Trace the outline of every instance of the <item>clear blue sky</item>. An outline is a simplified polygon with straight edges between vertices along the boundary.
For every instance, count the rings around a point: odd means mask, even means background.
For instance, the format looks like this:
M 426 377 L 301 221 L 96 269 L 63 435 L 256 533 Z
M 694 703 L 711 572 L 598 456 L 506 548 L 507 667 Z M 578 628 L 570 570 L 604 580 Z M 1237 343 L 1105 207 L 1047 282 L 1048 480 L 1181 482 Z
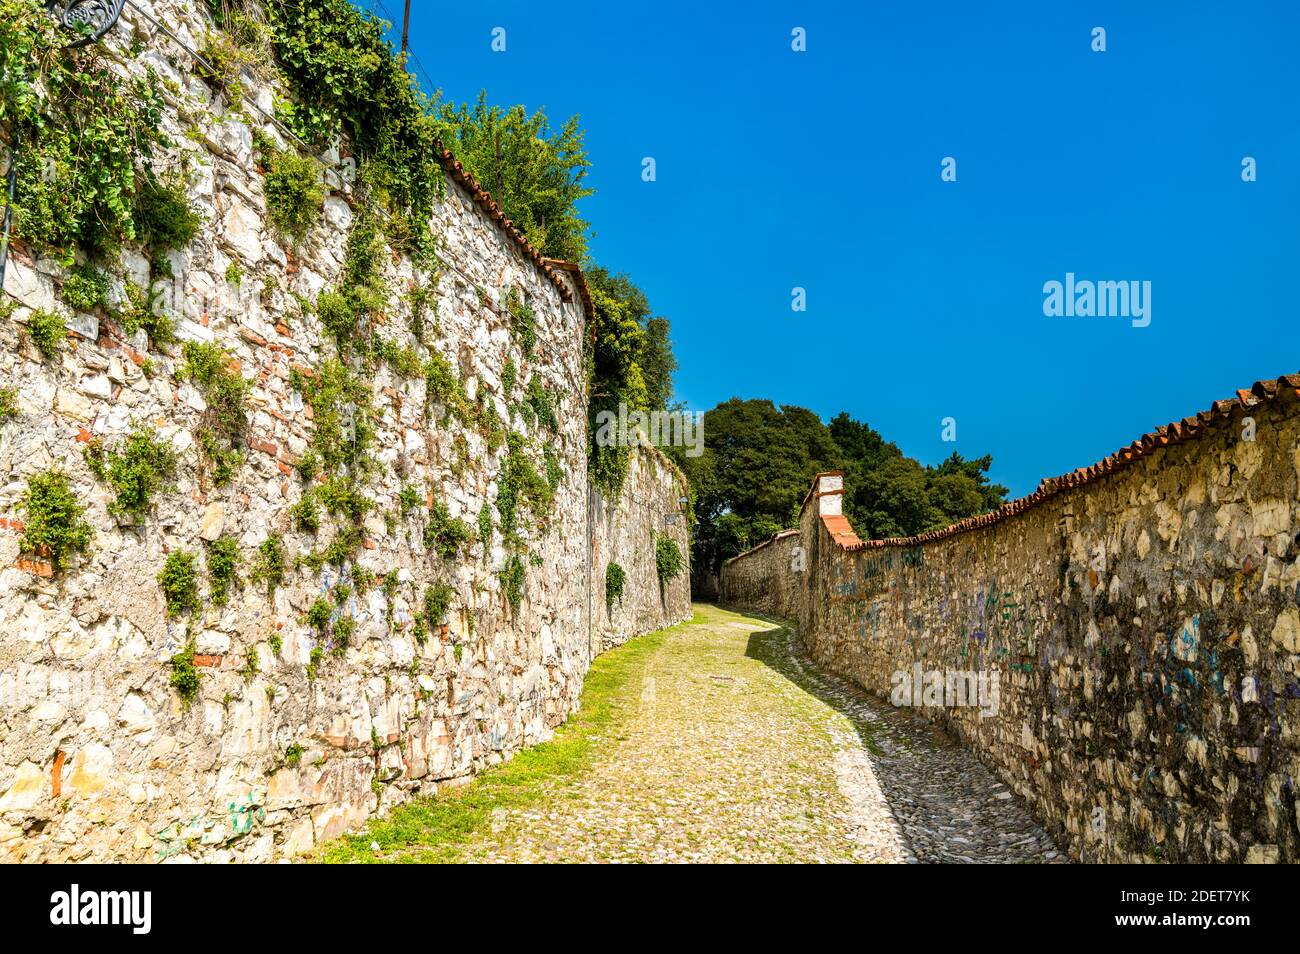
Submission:
M 593 165 L 584 213 L 595 224 L 594 259 L 631 275 L 675 328 L 678 396 L 700 410 L 736 395 L 802 405 L 827 418 L 844 409 L 929 464 L 951 452 L 994 455 L 993 477 L 1023 495 L 1041 479 L 1093 462 L 1160 423 L 1184 416 L 1259 379 L 1300 370 L 1297 282 L 1300 247 L 1300 15 L 1294 2 L 1224 3 L 769 3 L 415 3 L 411 47 L 445 96 L 545 108 L 554 121 L 580 113 Z M 1069 271 L 1081 278 L 1152 281 L 1152 323 L 1141 330 L 1123 319 L 1045 318 L 1042 287 Z M 941 418 L 957 418 L 958 443 L 940 442 Z M 1241 182 L 1242 157 L 1258 160 L 1258 182 Z M 957 183 L 939 180 L 944 156 L 957 158 Z M 792 287 L 807 288 L 807 312 L 790 311 Z M 807 53 L 789 48 L 794 26 L 807 28 Z M 1107 29 L 1107 52 L 1089 49 L 1095 25 Z M 657 159 L 657 182 L 640 180 L 645 155 Z M 489 49 L 496 25 L 506 28 L 506 53 Z M 400 22 L 401 0 L 382 0 Z

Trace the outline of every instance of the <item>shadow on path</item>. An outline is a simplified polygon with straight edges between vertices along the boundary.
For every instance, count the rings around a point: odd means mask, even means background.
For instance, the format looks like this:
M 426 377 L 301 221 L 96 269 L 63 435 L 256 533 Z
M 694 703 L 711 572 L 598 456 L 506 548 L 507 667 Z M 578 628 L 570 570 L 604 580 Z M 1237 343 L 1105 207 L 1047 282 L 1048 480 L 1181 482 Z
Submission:
M 766 623 L 774 627 L 751 632 L 745 653 L 847 718 L 870 757 L 874 772 L 889 808 L 919 862 L 947 863 L 1065 863 L 1070 859 L 1034 820 L 1022 802 L 977 758 L 930 723 L 879 701 L 850 680 L 826 673 L 811 659 L 792 628 L 776 620 L 733 610 L 753 623 Z

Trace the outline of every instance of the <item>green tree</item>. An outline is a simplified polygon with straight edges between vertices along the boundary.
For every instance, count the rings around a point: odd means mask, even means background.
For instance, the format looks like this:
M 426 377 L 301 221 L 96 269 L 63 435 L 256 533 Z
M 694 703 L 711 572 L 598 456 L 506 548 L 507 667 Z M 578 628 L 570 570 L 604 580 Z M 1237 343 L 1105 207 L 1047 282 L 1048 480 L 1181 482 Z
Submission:
M 755 545 L 778 530 L 795 524 L 799 506 L 816 472 L 837 469 L 842 455 L 827 426 L 809 410 L 792 406 L 777 407 L 769 400 L 742 400 L 734 397 L 704 414 L 705 451 L 699 457 L 689 458 L 675 449 L 674 456 L 692 484 L 698 525 L 693 543 L 693 565 L 716 569 L 722 561 Z

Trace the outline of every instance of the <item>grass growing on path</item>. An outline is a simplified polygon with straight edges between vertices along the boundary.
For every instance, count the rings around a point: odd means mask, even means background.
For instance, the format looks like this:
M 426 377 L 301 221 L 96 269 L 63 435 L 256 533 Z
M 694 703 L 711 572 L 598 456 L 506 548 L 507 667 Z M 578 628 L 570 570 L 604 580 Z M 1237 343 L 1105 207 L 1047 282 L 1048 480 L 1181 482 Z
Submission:
M 490 831 L 494 811 L 525 808 L 541 803 L 551 795 L 556 787 L 583 777 L 606 729 L 617 726 L 625 709 L 638 703 L 641 686 L 638 677 L 675 626 L 636 638 L 597 657 L 584 681 L 580 710 L 563 723 L 550 741 L 518 752 L 512 759 L 480 774 L 466 786 L 432 798 L 419 799 L 395 808 L 387 818 L 370 822 L 363 831 L 326 844 L 308 859 L 331 863 L 418 862 L 453 862 L 461 859 L 461 848 L 473 837 Z

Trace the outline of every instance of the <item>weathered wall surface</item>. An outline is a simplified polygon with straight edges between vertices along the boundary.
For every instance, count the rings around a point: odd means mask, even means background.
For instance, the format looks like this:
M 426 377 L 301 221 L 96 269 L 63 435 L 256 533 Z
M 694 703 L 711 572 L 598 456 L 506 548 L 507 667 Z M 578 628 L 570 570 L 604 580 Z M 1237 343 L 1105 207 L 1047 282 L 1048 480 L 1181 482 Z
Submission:
M 676 467 L 652 447 L 641 447 L 633 454 L 625 483 L 617 500 L 606 500 L 594 487 L 591 491 L 592 527 L 593 634 L 598 641 L 597 652 L 625 642 L 630 636 L 682 622 L 691 616 L 690 573 L 688 564 L 675 579 L 660 582 L 656 566 L 655 535 L 666 535 L 676 542 L 685 562 L 689 557 L 688 527 L 678 499 L 686 495 L 685 481 Z M 606 568 L 611 562 L 620 565 L 626 574 L 622 598 L 608 604 L 605 591 Z
M 799 532 L 736 558 L 722 569 L 723 600 L 790 618 L 817 660 L 887 698 L 893 674 L 919 661 L 926 670 L 997 670 L 1002 688 L 997 715 L 982 718 L 977 708 L 917 708 L 957 735 L 1021 795 L 1078 859 L 1090 861 L 1300 861 L 1300 546 L 1297 493 L 1300 470 L 1300 375 L 1256 386 L 1198 416 L 1160 430 L 1094 468 L 1045 483 L 1038 492 L 995 513 L 919 539 L 860 543 L 840 512 L 839 477 L 823 476 L 803 507 Z M 805 549 L 807 572 L 792 571 L 793 546 Z
M 261 861 L 291 855 L 542 739 L 575 708 L 583 677 L 600 642 L 588 617 L 586 434 L 583 290 L 578 275 L 550 267 L 503 225 L 502 217 L 453 164 L 433 222 L 443 268 L 437 278 L 397 254 L 383 265 L 389 298 L 381 338 L 447 359 L 473 404 L 522 437 L 525 452 L 542 475 L 548 447 L 562 468 L 550 512 L 521 520 L 515 543 L 504 539 L 497 507 L 505 448 L 492 446 L 486 428 L 449 419 L 436 401 L 426 410 L 425 382 L 377 365 L 368 370 L 378 468 L 362 486 L 376 506 L 364 520 L 364 543 L 341 567 L 295 568 L 273 596 L 245 582 L 226 606 L 205 604 L 191 619 L 167 617 L 156 576 L 170 551 L 199 553 L 218 534 L 235 538 L 246 563 L 269 534 L 281 536 L 290 557 L 324 548 L 335 531 L 327 518 L 318 537 L 296 531 L 289 510 L 309 488 L 293 469 L 313 434 L 312 410 L 290 384 L 291 370 L 311 371 L 334 351 L 308 304 L 338 279 L 349 229 L 360 207 L 340 168 L 328 170 L 324 218 L 299 249 L 290 248 L 266 227 L 266 204 L 251 142 L 255 110 L 228 105 L 193 74 L 190 57 L 128 8 L 104 43 L 126 73 L 155 68 L 169 105 L 162 119 L 176 147 L 160 164 L 190 170 L 190 198 L 204 220 L 196 241 L 170 256 L 175 282 L 157 286 L 184 339 L 216 341 L 252 383 L 244 461 L 231 483 L 217 489 L 202 473 L 193 434 L 206 407 L 200 392 L 174 376 L 181 350 L 126 336 L 105 311 L 74 315 L 60 299 L 65 269 L 18 246 L 3 290 L 19 304 L 10 321 L 0 321 L 0 380 L 18 387 L 19 413 L 0 434 L 0 859 L 29 861 L 194 859 Z M 179 453 L 179 468 L 142 520 L 123 526 L 106 510 L 113 493 L 87 468 L 82 449 L 94 438 L 115 445 L 136 422 L 152 426 Z M 26 478 L 51 467 L 68 474 L 94 528 L 92 551 L 57 574 L 39 554 L 19 553 Z M 430 552 L 421 538 L 434 500 L 475 528 L 475 536 L 450 560 Z M 59 359 L 44 362 L 20 330 L 34 308 L 62 312 L 74 332 Z M 334 614 L 356 622 L 350 642 L 336 653 L 304 619 L 319 596 L 341 602 Z M 143 3 L 193 48 L 208 27 L 202 3 Z M 202 678 L 198 697 L 187 707 L 170 684 L 168 660 L 192 640 Z M 512 336 L 503 303 L 512 288 L 534 310 L 539 346 L 529 359 Z M 414 624 L 427 589 L 443 580 L 455 591 L 442 625 L 420 642 Z M 557 397 L 555 432 L 520 412 L 523 385 L 535 374 Z M 428 287 L 430 332 L 421 343 L 410 329 L 410 288 Z M 512 611 L 501 577 L 511 553 L 523 554 L 522 603 Z M 120 302 L 125 280 L 148 281 L 145 257 L 127 247 L 113 295 Z M 396 571 L 397 590 L 352 585 L 355 567 L 377 578 Z M 403 484 L 417 487 L 425 503 L 403 517 L 397 497 Z M 502 372 L 509 357 L 518 364 L 516 390 L 503 394 Z M 249 82 L 249 98 L 271 110 L 273 89 Z M 478 537 L 478 516 L 486 509 L 493 523 L 487 543 Z M 640 610 L 618 626 L 660 625 Z M 315 649 L 326 650 L 313 680 L 307 673 Z M 644 476 L 643 500 L 662 489 Z M 662 618 L 681 611 L 675 594 Z

